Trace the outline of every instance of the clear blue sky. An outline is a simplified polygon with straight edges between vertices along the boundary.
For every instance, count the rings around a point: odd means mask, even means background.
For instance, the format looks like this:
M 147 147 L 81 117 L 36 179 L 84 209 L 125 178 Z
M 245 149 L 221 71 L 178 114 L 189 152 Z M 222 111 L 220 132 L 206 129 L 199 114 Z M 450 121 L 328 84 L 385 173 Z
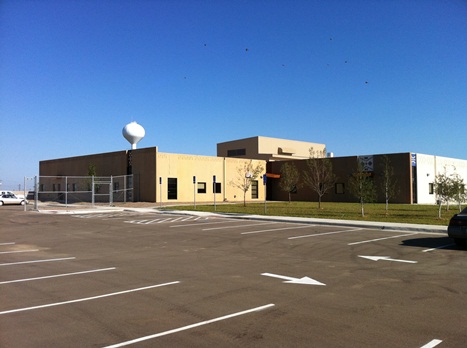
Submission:
M 3 188 L 18 188 L 24 177 L 38 175 L 38 161 L 43 160 L 122 150 L 131 148 L 120 132 L 127 123 L 135 120 L 145 128 L 146 136 L 137 147 L 159 146 L 159 151 L 216 156 L 216 143 L 258 135 L 322 143 L 337 156 L 403 152 L 414 152 L 467 159 L 467 0 L 245 0 L 117 0 L 47 1 L 1 0 L 0 5 L 0 178 Z

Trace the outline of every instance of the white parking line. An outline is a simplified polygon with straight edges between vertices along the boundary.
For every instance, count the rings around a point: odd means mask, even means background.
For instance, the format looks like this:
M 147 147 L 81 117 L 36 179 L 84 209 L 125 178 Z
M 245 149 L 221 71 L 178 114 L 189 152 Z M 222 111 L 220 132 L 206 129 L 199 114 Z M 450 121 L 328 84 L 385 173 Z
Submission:
M 254 312 L 261 311 L 271 307 L 275 306 L 275 304 L 270 304 L 262 306 L 224 316 L 197 323 L 189 325 L 175 329 L 151 335 L 142 337 L 124 342 L 104 347 L 105 348 L 115 348 L 127 346 L 136 343 L 167 335 L 175 333 L 186 330 L 220 321 L 247 314 Z
M 197 216 L 199 217 L 188 217 L 180 221 L 191 221 L 189 220 L 195 221 L 199 220 L 201 217 Z
M 176 281 L 174 282 L 164 283 L 145 287 L 133 289 L 112 293 L 84 298 L 67 301 L 48 304 L 29 307 L 10 310 L 2 311 L 1 310 L 0 315 L 1 315 L 19 312 L 50 307 L 54 306 L 58 306 L 67 304 L 81 302 L 86 301 L 103 298 L 113 296 L 134 292 L 139 291 L 165 286 L 176 284 L 181 282 Z
M 167 219 L 163 219 L 157 222 L 158 223 L 163 223 L 169 221 L 170 221 L 174 218 L 165 218 Z
M 245 225 L 237 226 L 230 226 L 218 227 L 202 229 L 204 231 L 220 229 L 227 229 L 243 227 L 255 226 L 271 224 L 277 224 L 277 222 L 265 222 L 263 223 L 257 223 Z
M 264 232 L 280 231 L 284 230 L 293 229 L 308 228 L 313 226 L 315 225 L 307 224 L 305 225 L 301 225 L 290 227 L 286 227 L 274 229 L 261 230 L 255 231 L 246 232 L 240 233 L 243 235 L 249 234 L 266 233 Z
M 409 233 L 411 234 L 406 234 L 394 236 L 381 238 L 369 240 L 362 241 L 350 243 L 347 244 L 350 245 L 355 245 L 359 244 L 368 243 L 376 241 L 385 240 L 387 239 L 398 238 L 406 236 L 416 235 L 418 233 Z
M 175 222 L 182 219 L 184 217 L 179 217 L 177 218 L 173 218 L 172 222 Z
M 22 250 L 8 251 L 0 252 L 0 254 L 7 254 L 15 253 L 32 252 L 40 251 L 37 249 L 32 249 L 30 250 Z
M 290 237 L 287 239 L 295 239 L 312 237 L 326 235 L 342 233 L 358 231 L 358 230 L 362 230 L 364 228 L 357 228 L 355 229 L 348 230 L 334 231 L 330 232 L 320 233 L 313 234 L 300 236 Z
M 426 344 L 421 347 L 422 348 L 432 348 L 436 346 L 442 342 L 442 340 L 437 339 L 433 339 L 433 340 Z
M 149 224 L 154 223 L 160 220 L 161 219 L 155 219 L 153 220 L 146 220 L 148 221 L 144 223 L 146 224 Z
M 176 225 L 172 225 L 169 227 L 179 227 L 194 226 L 205 225 L 218 224 L 232 222 L 242 222 L 238 220 L 224 220 L 222 221 L 204 222 L 195 223 L 191 224 Z M 206 220 L 208 219 L 207 217 Z
M 46 262 L 50 262 L 68 260 L 75 259 L 75 257 L 69 257 L 67 258 L 62 258 L 50 259 L 40 260 L 24 261 L 20 262 L 6 263 L 0 264 L 0 266 L 6 266 L 22 264 L 37 263 Z
M 31 278 L 20 279 L 16 280 L 6 281 L 0 282 L 0 284 L 6 284 L 20 282 L 30 281 L 46 279 L 60 277 L 68 276 L 73 275 L 77 275 L 89 273 L 105 271 L 111 270 L 115 270 L 116 268 L 117 267 L 112 267 L 110 268 L 99 269 L 93 270 L 84 271 L 69 273 L 61 274 L 46 276 Z
M 422 252 L 430 252 L 435 250 L 449 247 L 454 246 L 456 245 L 453 243 L 451 244 L 445 245 L 434 248 L 422 250 Z
M 16 243 L 14 242 L 6 242 L 4 243 L 0 243 L 0 246 L 9 245 L 13 245 Z

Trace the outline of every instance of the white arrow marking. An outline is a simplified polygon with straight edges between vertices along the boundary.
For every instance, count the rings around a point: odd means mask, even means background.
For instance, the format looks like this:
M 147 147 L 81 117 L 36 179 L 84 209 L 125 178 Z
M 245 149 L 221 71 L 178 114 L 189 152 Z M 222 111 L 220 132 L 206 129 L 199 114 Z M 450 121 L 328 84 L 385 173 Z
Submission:
M 302 284 L 305 285 L 320 285 L 325 286 L 326 284 L 320 282 L 306 276 L 301 278 L 297 278 L 280 275 L 268 273 L 263 273 L 260 275 L 284 279 L 285 279 L 284 283 Z
M 359 257 L 367 259 L 374 261 L 378 261 L 381 260 L 398 262 L 411 263 L 417 263 L 417 261 L 406 260 L 396 259 L 391 258 L 388 256 L 365 256 L 359 255 Z

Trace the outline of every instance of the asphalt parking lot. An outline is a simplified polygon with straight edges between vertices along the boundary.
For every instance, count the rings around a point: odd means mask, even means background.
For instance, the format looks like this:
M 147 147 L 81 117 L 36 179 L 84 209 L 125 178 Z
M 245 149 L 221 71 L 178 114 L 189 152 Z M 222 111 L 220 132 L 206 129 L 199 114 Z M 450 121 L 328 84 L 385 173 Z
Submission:
M 24 212 L 22 207 L 1 207 L 0 212 L 0 311 L 0 347 L 356 347 L 467 347 L 467 251 L 457 248 L 445 233 L 422 232 L 270 221 L 256 221 L 217 216 L 195 216 L 154 212 L 120 211 L 90 214 L 52 215 L 29 211 Z

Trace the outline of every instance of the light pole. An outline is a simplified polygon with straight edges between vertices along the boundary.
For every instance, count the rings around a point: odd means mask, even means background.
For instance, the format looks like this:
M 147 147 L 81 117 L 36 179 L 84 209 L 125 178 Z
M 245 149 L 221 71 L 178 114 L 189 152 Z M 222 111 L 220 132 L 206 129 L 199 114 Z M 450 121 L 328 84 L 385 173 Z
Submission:
M 213 185 L 214 201 L 214 211 L 216 211 L 216 177 L 217 176 L 213 175 Z
M 193 176 L 193 184 L 194 190 L 193 188 L 194 196 L 194 209 L 196 209 L 196 176 Z
M 162 209 L 162 177 L 159 177 L 159 184 L 160 188 L 159 190 L 160 192 L 159 191 L 160 195 L 160 206 Z

